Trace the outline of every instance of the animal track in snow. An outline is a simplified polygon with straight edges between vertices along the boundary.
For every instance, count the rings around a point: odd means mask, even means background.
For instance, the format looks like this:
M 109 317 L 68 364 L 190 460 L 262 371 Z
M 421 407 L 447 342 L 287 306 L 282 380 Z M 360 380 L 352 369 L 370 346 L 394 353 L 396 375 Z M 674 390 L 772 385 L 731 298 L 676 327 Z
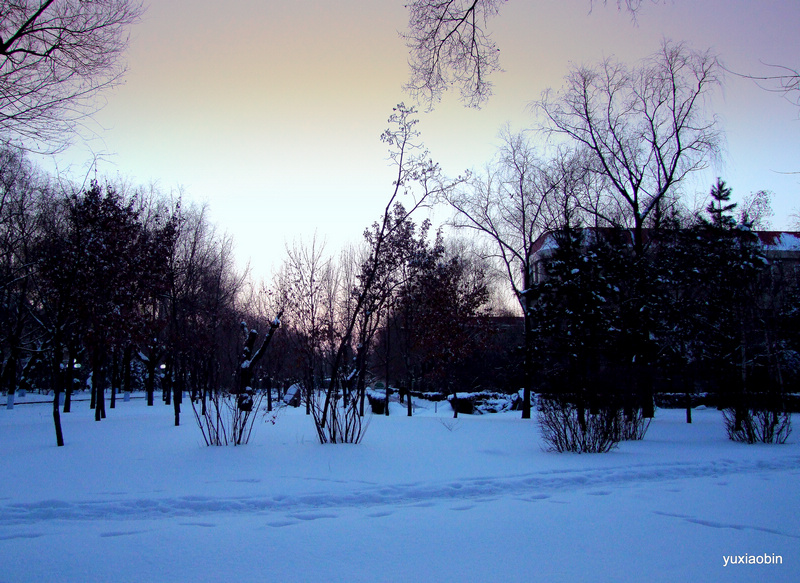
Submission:
M 749 525 L 734 524 L 728 523 L 722 523 L 714 521 L 710 521 L 687 515 L 663 512 L 658 511 L 654 511 L 655 515 L 681 519 L 693 524 L 718 529 L 731 529 L 740 531 L 749 530 L 763 532 L 791 538 L 800 539 L 800 535 L 767 528 Z

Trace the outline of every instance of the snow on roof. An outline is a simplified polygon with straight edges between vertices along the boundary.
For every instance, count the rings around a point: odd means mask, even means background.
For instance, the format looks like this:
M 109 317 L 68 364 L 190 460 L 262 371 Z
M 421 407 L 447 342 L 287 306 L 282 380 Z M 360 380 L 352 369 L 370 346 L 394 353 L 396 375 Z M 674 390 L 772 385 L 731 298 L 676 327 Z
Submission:
M 765 252 L 800 252 L 800 231 L 754 231 L 763 247 Z M 558 243 L 553 231 L 549 231 L 538 238 L 531 247 L 531 254 L 540 253 L 546 251 L 552 251 L 557 247 Z M 602 232 L 608 229 L 588 227 L 584 229 L 591 235 L 597 231 Z M 649 237 L 651 230 L 647 229 L 642 231 L 645 240 Z M 632 233 L 629 229 L 625 229 L 629 238 L 628 244 L 632 243 Z
M 800 232 L 782 231 L 756 231 L 755 233 L 766 251 L 800 251 Z

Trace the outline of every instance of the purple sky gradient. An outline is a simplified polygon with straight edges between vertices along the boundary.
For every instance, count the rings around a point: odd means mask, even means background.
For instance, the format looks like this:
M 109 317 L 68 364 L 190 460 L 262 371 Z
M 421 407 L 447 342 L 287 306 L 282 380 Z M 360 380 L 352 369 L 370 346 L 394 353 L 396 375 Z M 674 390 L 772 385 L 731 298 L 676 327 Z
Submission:
M 156 182 L 165 190 L 183 187 L 186 199 L 209 203 L 212 220 L 235 238 L 239 263 L 250 262 L 255 277 L 266 277 L 282 260 L 285 243 L 319 234 L 332 254 L 346 242 L 357 242 L 365 227 L 379 216 L 391 187 L 392 173 L 379 137 L 396 102 L 410 100 L 401 89 L 407 77 L 405 44 L 398 34 L 408 22 L 402 0 L 195 1 L 159 0 L 151 4 L 142 22 L 132 29 L 126 84 L 105 96 L 108 102 L 89 129 L 96 137 L 71 149 L 59 159 L 59 167 L 80 178 L 94 154 L 99 155 L 98 175 L 121 176 L 136 183 Z M 421 114 L 422 139 L 449 175 L 480 168 L 493 157 L 502 124 L 517 131 L 537 124 L 529 106 L 547 87 L 559 88 L 570 63 L 591 63 L 610 55 L 631 63 L 657 50 L 663 38 L 687 42 L 693 49 L 714 49 L 729 70 L 759 75 L 771 71 L 764 62 L 800 68 L 800 2 L 794 0 L 669 0 L 657 5 L 645 4 L 635 24 L 612 6 L 595 6 L 590 14 L 588 0 L 510 0 L 490 25 L 501 52 L 502 73 L 495 76 L 494 96 L 482 110 L 465 109 L 452 91 L 433 112 Z M 724 89 L 715 95 L 712 106 L 727 137 L 723 160 L 685 187 L 689 198 L 703 199 L 716 176 L 722 176 L 740 198 L 760 188 L 774 191 L 774 228 L 788 228 L 790 214 L 800 207 L 800 173 L 800 151 L 800 108 L 746 80 L 728 74 Z M 447 213 L 437 209 L 434 219 L 443 220 Z

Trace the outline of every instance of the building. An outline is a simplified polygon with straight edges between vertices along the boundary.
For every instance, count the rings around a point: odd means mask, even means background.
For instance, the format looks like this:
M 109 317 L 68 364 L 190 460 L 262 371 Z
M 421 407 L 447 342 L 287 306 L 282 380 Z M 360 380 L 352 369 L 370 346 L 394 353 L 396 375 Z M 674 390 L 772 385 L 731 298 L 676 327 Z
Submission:
M 800 283 L 800 231 L 754 231 L 764 256 L 769 264 L 773 278 L 778 281 L 788 281 Z M 533 258 L 531 262 L 532 276 L 532 283 L 540 283 L 545 276 L 545 265 L 548 259 L 552 256 L 558 245 L 557 237 L 555 232 L 549 231 L 538 238 L 532 246 L 531 251 Z M 583 229 L 587 243 L 591 243 L 596 237 L 620 232 L 610 228 L 599 228 L 589 227 Z M 633 246 L 633 232 L 629 228 L 621 231 L 622 238 L 629 245 Z M 653 230 L 647 230 L 642 233 L 645 244 L 652 240 Z

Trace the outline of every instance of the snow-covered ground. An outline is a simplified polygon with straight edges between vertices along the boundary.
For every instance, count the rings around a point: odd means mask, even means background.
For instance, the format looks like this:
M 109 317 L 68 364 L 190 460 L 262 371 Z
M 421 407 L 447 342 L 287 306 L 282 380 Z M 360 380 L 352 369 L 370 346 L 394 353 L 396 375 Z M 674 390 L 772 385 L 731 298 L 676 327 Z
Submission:
M 373 416 L 362 445 L 318 445 L 311 420 L 299 409 L 282 410 L 275 423 L 259 423 L 249 446 L 205 448 L 188 406 L 184 405 L 183 426 L 174 428 L 171 406 L 146 407 L 142 399 L 119 404 L 98 424 L 85 403 L 76 403 L 73 412 L 63 416 L 67 447 L 56 448 L 50 405 L 19 405 L 12 411 L 0 408 L 0 582 L 99 582 L 400 581 L 418 583 L 430 581 L 800 581 L 800 448 L 796 434 L 783 446 L 750 446 L 728 442 L 717 410 L 695 410 L 694 425 L 684 424 L 682 411 L 659 410 L 644 442 L 626 443 L 607 455 L 572 455 L 543 452 L 537 423 L 519 419 L 517 413 L 451 418 L 448 404 L 408 419 L 398 405 L 389 418 Z M 737 564 L 766 555 L 773 564 Z

